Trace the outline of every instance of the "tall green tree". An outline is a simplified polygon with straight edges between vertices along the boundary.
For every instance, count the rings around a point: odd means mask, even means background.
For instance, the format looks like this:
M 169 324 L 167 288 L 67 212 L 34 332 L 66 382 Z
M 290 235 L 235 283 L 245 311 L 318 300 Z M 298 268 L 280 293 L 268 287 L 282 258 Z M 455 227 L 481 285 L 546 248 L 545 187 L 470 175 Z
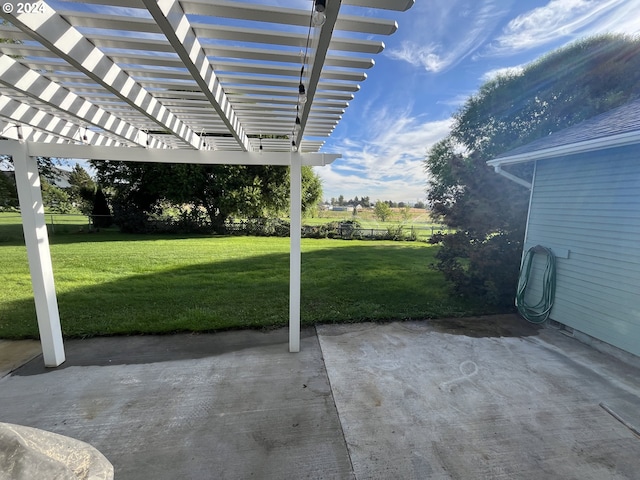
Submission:
M 430 179 L 428 198 L 432 213 L 457 230 L 455 234 L 439 236 L 434 240 L 441 242 L 437 267 L 453 285 L 457 293 L 483 296 L 492 303 L 510 305 L 515 291 L 529 195 L 526 189 L 494 173 L 485 162 L 500 154 L 611 109 L 640 96 L 640 39 L 625 36 L 607 35 L 585 39 L 551 53 L 525 67 L 521 74 L 502 75 L 484 84 L 454 116 L 454 123 L 450 134 L 430 149 L 424 163 Z M 513 173 L 527 179 L 531 176 L 530 165 L 514 168 Z
M 112 225 L 113 219 L 109 205 L 105 195 L 101 187 L 98 186 L 95 193 L 93 205 L 91 213 L 93 226 L 97 228 L 106 228 Z
M 83 213 L 87 215 L 91 213 L 92 210 L 97 187 L 95 182 L 86 170 L 80 165 L 76 163 L 69 175 L 68 181 L 71 186 L 67 189 L 71 200 L 80 210 Z

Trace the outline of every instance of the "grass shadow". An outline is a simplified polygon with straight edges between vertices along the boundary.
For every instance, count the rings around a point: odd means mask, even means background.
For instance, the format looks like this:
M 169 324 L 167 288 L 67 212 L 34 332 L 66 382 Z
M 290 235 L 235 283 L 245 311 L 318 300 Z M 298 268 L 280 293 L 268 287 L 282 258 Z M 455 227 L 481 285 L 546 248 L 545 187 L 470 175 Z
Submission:
M 158 272 L 138 274 L 100 283 L 98 275 L 93 285 L 64 291 L 64 274 L 56 275 L 60 315 L 64 336 L 80 338 L 101 335 L 158 334 L 191 331 L 205 332 L 243 328 L 273 328 L 286 325 L 288 321 L 289 281 L 289 256 L 285 252 L 252 256 L 247 258 L 207 262 Z M 495 312 L 486 306 L 450 298 L 441 274 L 428 268 L 434 252 L 433 248 L 404 248 L 400 245 L 359 242 L 345 247 L 346 242 L 339 248 L 319 249 L 303 253 L 301 316 L 303 326 L 319 323 L 375 321 L 454 317 Z M 0 338 L 36 338 L 38 334 L 33 298 L 0 303 Z

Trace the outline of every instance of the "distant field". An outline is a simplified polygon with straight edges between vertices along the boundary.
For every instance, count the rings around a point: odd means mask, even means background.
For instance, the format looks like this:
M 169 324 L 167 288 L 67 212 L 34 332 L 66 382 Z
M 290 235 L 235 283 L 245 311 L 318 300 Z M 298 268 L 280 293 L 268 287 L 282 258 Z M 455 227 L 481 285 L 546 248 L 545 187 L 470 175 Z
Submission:
M 423 209 L 410 209 L 407 216 L 403 213 L 403 209 L 392 209 L 392 214 L 390 218 L 384 222 L 382 222 L 376 218 L 372 209 L 362 209 L 354 216 L 352 211 L 336 211 L 328 210 L 320 212 L 316 217 L 307 217 L 303 219 L 303 224 L 308 225 L 320 225 L 336 221 L 345 221 L 356 220 L 361 224 L 362 228 L 369 229 L 386 229 L 397 226 L 402 226 L 407 230 L 414 229 L 419 240 L 425 240 L 438 231 L 448 231 L 448 228 L 440 222 L 437 222 L 432 219 L 429 212 Z
M 48 228 L 49 234 L 60 234 L 84 232 L 89 229 L 89 222 L 87 216 L 78 214 L 46 214 L 45 218 Z M 12 241 L 19 241 L 23 238 L 21 220 L 20 214 L 12 212 L 0 212 L 0 246 L 3 242 Z
M 287 238 L 208 236 L 125 235 L 112 230 L 89 234 L 80 224 L 70 224 L 68 232 L 50 235 L 51 251 L 63 331 L 66 336 L 208 331 L 232 328 L 265 328 L 285 325 L 288 320 L 288 295 L 289 243 Z M 378 321 L 474 315 L 492 312 L 486 306 L 450 298 L 441 275 L 429 267 L 438 248 L 422 242 L 357 241 L 303 239 L 302 282 L 302 323 Z M 5 213 L 0 216 L 0 338 L 37 337 L 37 327 L 26 253 L 19 224 Z

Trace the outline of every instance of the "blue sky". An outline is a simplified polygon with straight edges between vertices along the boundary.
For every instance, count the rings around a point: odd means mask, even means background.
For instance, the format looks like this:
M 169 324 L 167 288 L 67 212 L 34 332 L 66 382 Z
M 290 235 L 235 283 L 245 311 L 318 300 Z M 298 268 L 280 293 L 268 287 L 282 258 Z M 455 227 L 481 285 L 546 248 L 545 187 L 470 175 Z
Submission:
M 315 171 L 323 178 L 324 198 L 366 196 L 376 199 L 412 202 L 425 199 L 428 179 L 422 164 L 429 147 L 448 134 L 451 116 L 482 83 L 504 69 L 518 68 L 561 46 L 584 37 L 609 32 L 640 34 L 640 0 L 416 0 L 414 7 L 407 12 L 392 15 L 398 20 L 399 28 L 394 35 L 382 39 L 387 47 L 376 59 L 376 63 L 322 151 L 342 154 L 343 158 Z

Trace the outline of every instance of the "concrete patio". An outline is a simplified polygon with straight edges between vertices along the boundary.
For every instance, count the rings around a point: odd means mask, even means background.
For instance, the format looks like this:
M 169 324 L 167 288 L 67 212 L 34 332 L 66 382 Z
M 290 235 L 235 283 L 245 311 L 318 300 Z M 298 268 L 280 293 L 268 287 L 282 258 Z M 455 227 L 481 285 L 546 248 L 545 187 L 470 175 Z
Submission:
M 537 329 L 513 315 L 483 318 L 379 324 L 327 325 L 303 330 L 300 354 L 288 353 L 288 331 L 241 331 L 212 334 L 118 337 L 66 341 L 67 361 L 58 368 L 45 370 L 41 356 L 34 358 L 34 342 L 0 342 L 0 421 L 40 428 L 88 442 L 102 452 L 115 466 L 116 479 L 243 479 L 247 478 L 400 479 L 637 479 L 640 454 L 640 360 L 630 355 L 603 352 L 551 328 Z M 22 356 L 27 363 L 7 375 Z

